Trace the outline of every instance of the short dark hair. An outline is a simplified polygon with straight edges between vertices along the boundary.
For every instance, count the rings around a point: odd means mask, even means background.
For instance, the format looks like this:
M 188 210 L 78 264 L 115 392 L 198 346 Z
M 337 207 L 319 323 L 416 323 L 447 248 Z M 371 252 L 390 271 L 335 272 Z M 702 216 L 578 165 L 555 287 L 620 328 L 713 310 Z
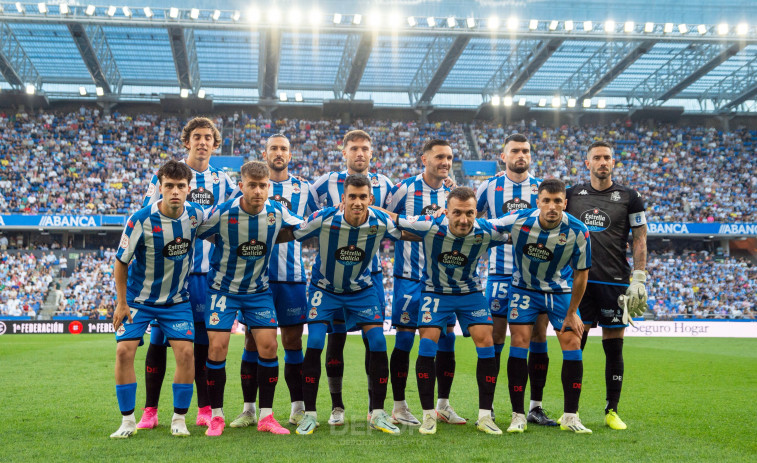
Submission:
M 551 194 L 562 193 L 566 193 L 566 187 L 564 182 L 556 178 L 550 178 L 542 181 L 538 188 L 538 194 L 540 195 L 541 192 L 544 191 Z
M 370 144 L 372 141 L 370 135 L 366 132 L 362 130 L 351 130 L 346 133 L 343 138 L 343 145 L 342 143 L 343 148 L 346 148 L 348 142 L 352 141 L 363 140 L 367 140 Z
M 468 187 L 460 186 L 453 189 L 447 196 L 447 203 L 449 200 L 454 198 L 460 201 L 467 201 L 470 199 L 475 199 L 475 194 L 474 190 Z
M 432 139 L 424 144 L 422 149 L 422 153 L 424 154 L 432 150 L 434 147 L 439 146 L 444 146 L 449 147 L 450 145 L 447 141 L 440 139 Z
M 289 141 L 288 137 L 285 134 L 281 133 L 277 133 L 273 135 L 272 135 L 266 140 L 265 147 L 266 151 L 268 149 L 269 143 L 272 139 L 277 138 L 282 138 L 288 141 Z
M 589 147 L 587 151 L 587 154 L 591 152 L 592 149 L 599 147 L 605 147 L 610 149 L 612 155 L 613 153 L 614 155 L 614 149 L 612 145 L 608 142 L 601 140 L 597 140 L 599 141 L 594 141 Z
M 345 179 L 344 186 L 345 191 L 347 186 L 351 186 L 359 188 L 365 187 L 367 186 L 371 190 L 371 183 L 367 176 L 360 174 L 351 174 Z
M 204 117 L 196 117 L 189 121 L 184 127 L 182 133 L 181 140 L 185 145 L 189 144 L 192 131 L 198 128 L 204 128 L 211 129 L 213 133 L 214 143 L 214 147 L 219 147 L 221 143 L 221 134 L 211 119 Z
M 249 161 L 241 166 L 240 171 L 241 176 L 253 179 L 268 178 L 270 174 L 267 164 L 263 162 L 259 161 Z
M 192 181 L 193 175 L 191 169 L 184 163 L 173 160 L 170 160 L 161 167 L 160 168 L 157 173 L 158 180 L 162 183 L 162 178 L 179 179 L 184 179 L 188 181 L 188 183 Z
M 529 141 L 526 136 L 520 133 L 515 133 L 506 137 L 503 146 L 512 141 L 524 143 L 524 142 L 528 143 Z

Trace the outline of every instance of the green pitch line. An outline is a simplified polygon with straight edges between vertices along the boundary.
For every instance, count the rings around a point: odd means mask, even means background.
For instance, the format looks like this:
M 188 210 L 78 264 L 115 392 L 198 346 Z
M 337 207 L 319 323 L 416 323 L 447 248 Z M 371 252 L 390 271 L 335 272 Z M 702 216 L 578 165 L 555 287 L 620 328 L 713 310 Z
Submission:
M 234 429 L 227 427 L 222 438 L 211 439 L 204 436 L 204 429 L 193 425 L 197 408 L 194 403 L 186 419 L 192 436 L 183 440 L 170 436 L 172 354 L 159 408 L 160 426 L 153 430 L 142 430 L 130 440 L 114 441 L 107 437 L 120 425 L 113 378 L 115 344 L 112 335 L 18 335 L 0 337 L 0 461 L 188 461 L 205 460 L 310 461 L 327 458 L 348 461 L 401 460 L 406 461 L 490 461 L 507 455 L 508 460 L 577 461 L 582 459 L 606 461 L 666 460 L 689 461 L 754 461 L 757 457 L 757 435 L 754 424 L 757 411 L 757 339 L 630 338 L 625 341 L 625 378 L 619 413 L 629 428 L 625 431 L 611 431 L 603 425 L 604 392 L 604 355 L 599 338 L 591 338 L 584 354 L 585 370 L 580 412 L 583 423 L 595 433 L 586 437 L 530 424 L 525 434 L 494 437 L 476 431 L 473 425 L 478 409 L 475 379 L 475 350 L 470 339 L 457 338 L 457 370 L 450 401 L 460 415 L 472 419 L 466 427 L 440 424 L 436 436 L 421 436 L 415 428 L 403 428 L 400 437 L 367 430 L 367 384 L 363 368 L 363 346 L 359 337 L 348 337 L 344 388 L 348 425 L 331 429 L 325 424 L 331 405 L 324 371 L 319 393 L 319 428 L 312 436 L 280 436 L 258 433 L 254 428 Z M 241 411 L 242 402 L 238 376 L 243 337 L 233 335 L 228 358 L 225 408 L 227 423 Z M 556 418 L 562 413 L 562 393 L 560 379 L 561 355 L 555 338 L 549 340 L 551 362 L 543 406 Z M 507 340 L 495 402 L 497 424 L 504 429 L 509 425 L 510 409 L 506 386 Z M 278 420 L 285 423 L 289 415 L 289 396 L 283 373 L 283 349 L 278 353 L 281 366 L 274 411 Z M 144 347 L 137 353 L 137 420 L 144 402 Z M 415 381 L 411 378 L 407 390 L 408 405 L 420 418 L 420 408 Z M 385 408 L 391 413 L 391 387 Z M 411 357 L 411 376 L 418 344 Z M 393 337 L 387 338 L 391 353 Z

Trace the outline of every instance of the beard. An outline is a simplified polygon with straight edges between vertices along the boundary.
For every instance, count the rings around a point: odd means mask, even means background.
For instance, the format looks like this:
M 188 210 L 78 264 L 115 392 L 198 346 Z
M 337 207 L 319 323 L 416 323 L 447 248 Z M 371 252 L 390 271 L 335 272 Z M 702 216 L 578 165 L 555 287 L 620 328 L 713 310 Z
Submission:
M 507 167 L 510 171 L 515 172 L 513 173 L 521 174 L 528 171 L 529 165 L 527 164 L 522 165 L 524 166 L 513 164 L 508 164 Z
M 287 169 L 288 168 L 288 164 L 287 163 L 283 163 L 280 167 L 278 166 L 274 163 L 269 163 L 268 165 L 270 169 L 277 172 L 281 172 Z

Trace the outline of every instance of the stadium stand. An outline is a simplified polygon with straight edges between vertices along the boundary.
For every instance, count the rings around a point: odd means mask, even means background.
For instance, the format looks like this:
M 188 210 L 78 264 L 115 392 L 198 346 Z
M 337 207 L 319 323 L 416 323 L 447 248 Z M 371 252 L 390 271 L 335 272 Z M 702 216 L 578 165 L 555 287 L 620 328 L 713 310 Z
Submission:
M 87 253 L 80 256 L 63 292 L 63 296 L 58 304 L 54 318 L 72 318 L 107 319 L 111 318 L 115 307 L 116 294 L 113 273 L 115 251 L 109 249 L 99 255 L 94 252 Z
M 0 257 L 0 316 L 34 318 L 38 315 L 42 302 L 46 299 L 50 286 L 53 281 L 53 267 L 57 260 L 52 253 L 39 257 L 32 253 L 15 253 L 1 252 Z

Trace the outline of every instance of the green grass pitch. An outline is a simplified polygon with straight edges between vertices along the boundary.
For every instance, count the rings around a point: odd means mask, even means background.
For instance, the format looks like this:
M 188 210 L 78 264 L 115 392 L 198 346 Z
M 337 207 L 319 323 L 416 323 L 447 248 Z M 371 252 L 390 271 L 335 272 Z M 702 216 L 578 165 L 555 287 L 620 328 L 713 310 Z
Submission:
M 362 341 L 356 336 L 347 337 L 345 395 L 348 424 L 331 430 L 325 423 L 331 406 L 325 377 L 319 391 L 319 418 L 323 424 L 312 436 L 277 436 L 259 433 L 254 429 L 227 429 L 221 438 L 209 438 L 194 423 L 196 407 L 189 409 L 188 420 L 191 437 L 183 439 L 170 436 L 168 426 L 172 412 L 171 381 L 171 355 L 159 413 L 161 426 L 122 441 L 107 438 L 120 424 L 113 378 L 115 344 L 112 335 L 15 335 L 0 337 L 0 461 L 219 461 L 312 461 L 316 460 L 367 461 L 581 461 L 636 461 L 640 460 L 757 461 L 757 339 L 628 338 L 625 343 L 626 376 L 619 412 L 630 428 L 625 431 L 613 431 L 603 425 L 604 389 L 604 356 L 599 338 L 591 338 L 584 355 L 585 370 L 580 412 L 584 424 L 595 431 L 592 436 L 576 435 L 553 428 L 530 426 L 524 435 L 487 436 L 473 427 L 478 408 L 475 378 L 475 351 L 470 339 L 457 339 L 457 374 L 452 388 L 451 403 L 461 415 L 472 419 L 465 427 L 440 424 L 436 436 L 422 436 L 415 429 L 403 428 L 399 437 L 368 430 L 366 424 L 367 400 Z M 233 335 L 228 360 L 225 405 L 227 420 L 232 419 L 242 410 L 238 373 L 243 338 Z M 561 357 L 556 339 L 549 339 L 551 361 L 544 406 L 556 419 L 563 407 L 560 377 Z M 497 422 L 504 430 L 509 423 L 510 408 L 506 388 L 506 353 L 495 399 Z M 278 419 L 285 423 L 289 413 L 289 396 L 283 377 L 283 350 L 279 355 L 282 364 L 274 411 Z M 137 407 L 144 404 L 143 364 L 146 348 L 140 348 L 136 359 L 138 383 Z M 410 379 L 407 394 L 411 409 L 420 415 L 416 384 Z M 391 387 L 386 407 L 391 410 Z M 388 337 L 390 352 L 394 337 Z

